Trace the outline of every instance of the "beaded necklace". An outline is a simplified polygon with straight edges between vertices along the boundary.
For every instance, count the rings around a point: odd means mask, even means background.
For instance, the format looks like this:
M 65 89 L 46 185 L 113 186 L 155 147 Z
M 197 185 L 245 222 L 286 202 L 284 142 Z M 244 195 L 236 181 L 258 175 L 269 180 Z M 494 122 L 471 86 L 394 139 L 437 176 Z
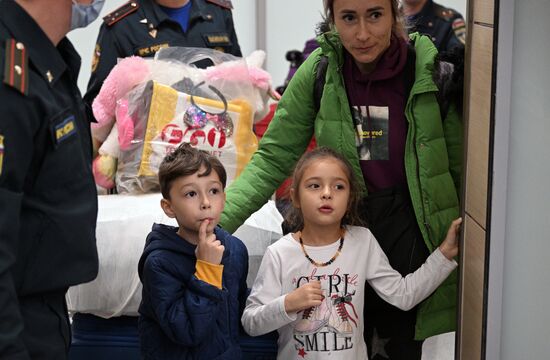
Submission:
M 339 246 L 336 252 L 332 257 L 331 259 L 325 262 L 321 263 L 318 262 L 311 258 L 308 254 L 305 248 L 301 235 L 300 235 L 299 239 L 301 247 L 302 250 L 305 256 L 310 262 L 312 264 L 318 267 L 324 267 L 329 265 L 333 263 L 340 254 L 343 246 L 344 241 L 344 237 L 342 233 L 340 240 Z

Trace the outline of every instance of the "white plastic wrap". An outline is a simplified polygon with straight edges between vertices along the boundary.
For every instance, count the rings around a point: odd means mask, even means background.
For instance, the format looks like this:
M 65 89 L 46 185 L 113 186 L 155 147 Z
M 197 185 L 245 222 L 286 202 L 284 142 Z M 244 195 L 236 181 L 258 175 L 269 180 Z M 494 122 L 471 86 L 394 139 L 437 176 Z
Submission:
M 175 220 L 168 218 L 162 211 L 160 207 L 161 194 L 148 194 L 136 196 L 114 195 L 99 196 L 99 206 L 96 232 L 99 261 L 99 270 L 97 278 L 91 282 L 70 288 L 67 295 L 67 304 L 70 312 L 77 312 L 90 313 L 104 318 L 108 318 L 122 315 L 136 315 L 141 299 L 141 283 L 138 276 L 137 269 L 138 262 L 144 247 L 146 236 L 151 230 L 153 222 L 176 225 Z
M 175 220 L 167 217 L 160 208 L 161 195 L 156 193 L 143 195 L 113 195 L 99 196 L 99 208 L 96 235 L 99 258 L 99 272 L 97 278 L 91 282 L 70 288 L 67 294 L 67 301 L 69 312 L 90 313 L 100 317 L 107 318 L 124 315 L 137 316 L 142 289 L 137 270 L 138 262 L 143 250 L 146 238 L 154 222 L 177 226 Z M 280 225 L 282 218 L 272 201 L 270 201 L 248 219 L 234 234 L 246 244 L 249 254 L 249 264 L 248 285 L 251 286 L 266 248 L 274 241 L 281 237 Z

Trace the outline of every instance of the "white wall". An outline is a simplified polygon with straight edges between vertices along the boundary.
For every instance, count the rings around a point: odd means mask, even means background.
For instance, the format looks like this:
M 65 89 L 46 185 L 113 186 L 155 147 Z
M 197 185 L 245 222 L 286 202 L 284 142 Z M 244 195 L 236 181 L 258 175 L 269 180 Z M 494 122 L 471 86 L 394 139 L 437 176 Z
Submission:
M 511 83 L 510 126 L 509 134 L 506 221 L 501 226 L 505 227 L 502 304 L 501 360 L 533 359 L 549 359 L 550 349 L 548 331 L 550 324 L 550 190 L 550 122 L 547 117 L 550 112 L 550 73 L 547 68 L 550 51 L 548 44 L 550 9 L 548 0 L 514 0 L 513 49 Z M 513 26 L 502 22 L 499 26 Z M 507 38 L 501 41 L 512 41 Z
M 321 0 L 266 0 L 266 6 L 267 16 L 266 27 L 267 31 L 266 38 L 266 50 L 268 54 L 267 70 L 272 74 L 274 86 L 282 85 L 287 75 L 290 63 L 284 58 L 287 51 L 292 49 L 303 50 L 305 42 L 309 39 L 315 37 L 315 25 L 322 20 L 322 10 L 323 8 Z

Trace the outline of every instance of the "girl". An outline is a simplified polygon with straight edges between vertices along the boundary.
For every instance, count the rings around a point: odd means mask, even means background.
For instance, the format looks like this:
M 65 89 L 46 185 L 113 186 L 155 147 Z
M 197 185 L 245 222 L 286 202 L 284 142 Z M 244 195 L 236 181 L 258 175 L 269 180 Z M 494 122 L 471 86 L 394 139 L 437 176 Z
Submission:
M 291 197 L 294 208 L 288 215 L 288 219 L 299 231 L 286 235 L 268 248 L 263 259 L 242 317 L 243 326 L 250 335 L 257 336 L 277 329 L 279 333 L 278 359 L 367 359 L 367 350 L 363 337 L 363 307 L 365 280 L 369 283 L 384 300 L 404 310 L 411 309 L 435 290 L 457 265 L 453 258 L 458 252 L 457 237 L 461 221 L 460 217 L 452 223 L 443 242 L 417 271 L 404 277 L 390 266 L 386 256 L 369 230 L 355 225 L 360 223 L 356 208 L 361 196 L 351 166 L 343 156 L 329 148 L 321 147 L 303 155 L 294 171 Z

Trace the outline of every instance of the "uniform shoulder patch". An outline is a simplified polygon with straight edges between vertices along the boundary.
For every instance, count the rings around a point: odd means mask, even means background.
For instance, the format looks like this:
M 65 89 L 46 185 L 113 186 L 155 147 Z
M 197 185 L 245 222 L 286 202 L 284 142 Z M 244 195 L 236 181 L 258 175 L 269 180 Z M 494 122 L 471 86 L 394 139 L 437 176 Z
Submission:
M 212 3 L 221 7 L 231 10 L 233 9 L 233 6 L 231 0 L 206 0 L 207 2 Z
M 17 90 L 23 94 L 28 95 L 28 54 L 24 44 L 13 39 L 7 39 L 5 43 L 4 75 L 3 82 L 7 85 Z
M 139 4 L 135 1 L 129 1 L 129 2 L 121 6 L 107 15 L 103 19 L 107 26 L 111 26 L 120 20 L 132 13 L 138 10 Z
M 437 4 L 434 4 L 434 11 L 437 17 L 441 18 L 446 21 L 450 21 L 458 15 L 454 10 L 447 8 Z
M 464 20 L 461 18 L 457 18 L 453 20 L 452 24 L 452 28 L 455 35 L 462 44 L 465 45 L 466 41 L 466 28 Z

